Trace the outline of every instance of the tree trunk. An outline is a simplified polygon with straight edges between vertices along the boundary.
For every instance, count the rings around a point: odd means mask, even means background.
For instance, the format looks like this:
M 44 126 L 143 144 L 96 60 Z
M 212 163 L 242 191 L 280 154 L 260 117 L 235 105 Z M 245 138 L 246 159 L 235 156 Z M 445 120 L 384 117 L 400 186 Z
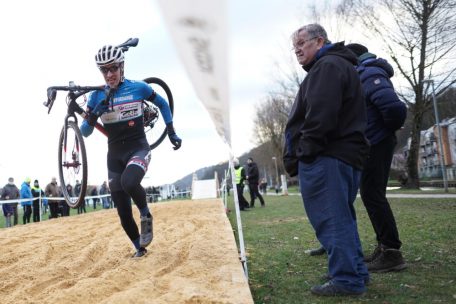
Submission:
M 405 187 L 411 189 L 419 189 L 420 184 L 419 181 L 418 166 L 420 146 L 421 125 L 423 114 L 417 106 L 415 108 L 411 136 L 411 142 L 409 152 L 407 159 L 407 167 L 408 179 Z

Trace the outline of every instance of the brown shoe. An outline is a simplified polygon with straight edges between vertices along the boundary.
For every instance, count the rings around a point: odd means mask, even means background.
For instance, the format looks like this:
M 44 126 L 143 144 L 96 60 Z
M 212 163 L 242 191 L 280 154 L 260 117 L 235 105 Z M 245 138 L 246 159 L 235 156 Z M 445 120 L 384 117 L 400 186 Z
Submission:
M 404 270 L 407 266 L 404 260 L 400 250 L 391 248 L 387 248 L 382 246 L 381 251 L 377 258 L 367 264 L 368 271 L 371 272 L 378 272 L 378 273 L 394 271 L 399 271 Z
M 372 253 L 372 254 L 369 255 L 364 257 L 364 261 L 365 263 L 369 263 L 375 260 L 381 252 L 381 245 L 379 242 L 378 244 Z

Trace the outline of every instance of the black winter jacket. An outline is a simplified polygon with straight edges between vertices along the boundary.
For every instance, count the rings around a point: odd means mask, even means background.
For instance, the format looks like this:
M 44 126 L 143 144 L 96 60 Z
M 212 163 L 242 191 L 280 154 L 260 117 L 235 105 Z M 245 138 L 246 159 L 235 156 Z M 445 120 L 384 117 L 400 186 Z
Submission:
M 353 53 L 345 47 L 343 41 L 335 44 L 325 45 L 317 54 L 316 59 L 304 68 L 308 73 L 301 85 L 289 115 L 285 131 L 284 164 L 287 171 L 292 177 L 298 173 L 298 160 L 308 163 L 312 162 L 319 156 L 330 156 L 345 162 L 358 169 L 362 168 L 368 153 L 369 148 L 365 133 L 367 123 L 365 103 L 360 81 L 355 66 L 358 60 Z
M 257 164 L 255 162 L 251 162 L 251 163 L 247 165 L 247 177 L 248 183 L 254 185 L 259 183 L 259 172 Z
M 394 70 L 386 60 L 379 58 L 377 59 L 375 55 L 370 53 L 365 53 L 360 58 L 361 63 L 357 68 L 362 84 L 366 100 L 368 124 L 366 132 L 366 135 L 371 145 L 375 145 L 402 127 L 405 121 L 407 113 L 406 105 L 400 101 L 389 78 L 394 75 Z

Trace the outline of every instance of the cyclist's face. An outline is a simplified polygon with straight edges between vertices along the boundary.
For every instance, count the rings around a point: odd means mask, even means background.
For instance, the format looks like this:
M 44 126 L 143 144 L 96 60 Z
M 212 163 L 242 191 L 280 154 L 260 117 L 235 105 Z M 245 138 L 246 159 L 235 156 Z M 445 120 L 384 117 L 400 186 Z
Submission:
M 110 88 L 116 88 L 119 84 L 121 80 L 121 73 L 122 67 L 120 63 L 115 63 L 113 64 L 107 65 L 100 68 L 101 73 L 102 73 L 106 83 Z

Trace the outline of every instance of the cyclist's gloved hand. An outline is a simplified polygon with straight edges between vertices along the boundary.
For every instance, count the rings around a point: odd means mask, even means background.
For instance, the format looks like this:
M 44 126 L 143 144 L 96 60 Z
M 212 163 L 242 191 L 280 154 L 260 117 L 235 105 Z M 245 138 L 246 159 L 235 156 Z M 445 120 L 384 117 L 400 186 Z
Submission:
M 109 108 L 109 105 L 104 101 L 106 100 L 101 100 L 94 108 L 91 112 L 92 113 L 98 117 L 100 117 L 103 113 L 108 112 Z
M 167 126 L 167 130 L 168 136 L 171 142 L 174 147 L 172 148 L 175 150 L 179 149 L 181 147 L 182 141 L 177 135 L 174 129 L 172 121 L 166 125 Z
M 101 115 L 109 110 L 109 107 L 105 100 L 101 100 L 90 112 L 87 118 L 88 124 L 91 126 L 95 126 L 96 122 Z

